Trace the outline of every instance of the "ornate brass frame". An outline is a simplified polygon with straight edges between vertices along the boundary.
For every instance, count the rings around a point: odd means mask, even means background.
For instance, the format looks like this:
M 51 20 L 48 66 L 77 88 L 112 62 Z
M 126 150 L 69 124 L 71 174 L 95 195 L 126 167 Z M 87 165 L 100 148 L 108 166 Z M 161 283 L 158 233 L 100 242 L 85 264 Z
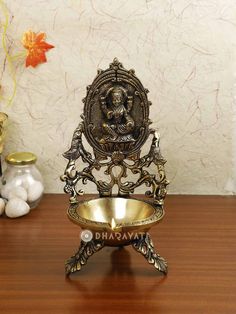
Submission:
M 64 191 L 70 195 L 70 206 L 68 210 L 68 215 L 71 220 L 81 226 L 81 228 L 93 231 L 116 231 L 110 228 L 108 222 L 94 221 L 81 216 L 78 212 L 78 207 L 82 205 L 78 198 L 85 192 L 77 185 L 84 184 L 91 180 L 96 186 L 100 197 L 113 197 L 112 192 L 115 185 L 119 188 L 117 197 L 129 198 L 136 188 L 144 184 L 149 188 L 145 193 L 154 209 L 152 215 L 140 220 L 120 223 L 120 230 L 132 229 L 139 233 L 139 237 L 131 240 L 125 244 L 130 244 L 160 271 L 167 274 L 167 262 L 155 252 L 151 239 L 147 231 L 153 224 L 161 220 L 164 215 L 163 205 L 166 192 L 167 181 L 164 168 L 165 160 L 161 154 L 159 145 L 160 137 L 156 130 L 150 128 L 149 111 L 150 102 L 147 97 L 148 90 L 144 88 L 133 70 L 125 70 L 116 57 L 107 70 L 98 70 L 98 74 L 91 85 L 87 87 L 87 94 L 84 100 L 84 112 L 81 116 L 82 120 L 74 132 L 70 149 L 62 155 L 69 161 L 64 173 L 61 178 L 65 183 Z M 91 255 L 110 243 L 92 240 L 87 243 L 82 241 L 79 251 L 66 262 L 66 273 L 69 274 L 80 269 Z M 152 140 L 149 153 L 141 157 L 141 147 L 147 140 L 152 135 Z M 98 180 L 93 172 L 104 169 L 104 174 L 108 177 L 109 181 Z M 83 134 L 92 147 L 94 155 L 86 150 L 83 144 Z M 80 172 L 77 168 L 76 161 L 80 158 L 87 164 Z M 139 176 L 135 182 L 128 180 L 124 181 L 128 176 L 128 172 Z M 157 169 L 156 174 L 151 173 L 146 169 L 153 163 Z M 117 175 L 113 171 L 116 166 L 120 170 Z

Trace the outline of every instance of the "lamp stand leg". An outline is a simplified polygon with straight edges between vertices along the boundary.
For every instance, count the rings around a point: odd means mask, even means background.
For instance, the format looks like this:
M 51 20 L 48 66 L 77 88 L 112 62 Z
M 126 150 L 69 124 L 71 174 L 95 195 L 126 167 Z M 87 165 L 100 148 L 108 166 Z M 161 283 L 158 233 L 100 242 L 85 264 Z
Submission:
M 92 240 L 88 242 L 85 242 L 81 240 L 80 246 L 78 251 L 77 251 L 75 255 L 74 255 L 66 261 L 65 266 L 65 271 L 67 276 L 68 276 L 72 273 L 78 271 L 80 271 L 83 265 L 84 266 L 87 262 L 88 258 L 98 251 L 102 249 L 104 246 L 104 241 Z
M 159 271 L 165 274 L 166 275 L 168 271 L 168 267 L 167 263 L 164 258 L 159 255 L 159 254 L 155 252 L 153 243 L 151 238 L 149 234 L 145 233 L 143 236 L 136 240 L 136 238 L 132 243 L 132 245 L 135 250 L 140 253 L 145 257 L 149 264 L 152 264 Z

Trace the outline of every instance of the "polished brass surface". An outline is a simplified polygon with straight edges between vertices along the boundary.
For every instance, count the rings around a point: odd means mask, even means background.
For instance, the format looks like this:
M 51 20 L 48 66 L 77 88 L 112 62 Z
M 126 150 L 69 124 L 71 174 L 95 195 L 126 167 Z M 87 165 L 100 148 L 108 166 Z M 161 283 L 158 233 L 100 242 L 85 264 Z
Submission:
M 70 194 L 71 196 L 70 200 L 71 204 L 78 202 L 78 196 L 84 193 L 82 189 L 78 189 L 78 184 L 81 183 L 85 184 L 89 181 L 93 182 L 97 186 L 100 196 L 111 196 L 114 186 L 118 185 L 118 196 L 126 196 L 134 192 L 137 187 L 144 185 L 148 187 L 148 190 L 144 193 L 148 196 L 153 198 L 153 203 L 162 206 L 166 195 L 166 187 L 168 184 L 165 173 L 164 165 L 166 161 L 161 154 L 159 144 L 159 135 L 155 130 L 150 130 L 150 133 L 153 137 L 149 153 L 139 158 L 137 156 L 133 156 L 134 159 L 130 163 L 122 152 L 113 152 L 112 157 L 105 160 L 99 160 L 98 157 L 92 157 L 92 154 L 86 151 L 82 143 L 82 135 L 84 131 L 84 125 L 82 121 L 75 131 L 73 137 L 71 147 L 64 155 L 69 160 L 64 175 L 60 178 L 67 183 L 64 188 L 65 192 Z M 105 168 L 104 174 L 109 177 L 109 181 L 98 180 L 94 174 L 94 170 L 102 170 L 100 169 Z M 77 171 L 76 165 L 76 161 L 80 156 L 83 162 L 89 164 L 81 171 Z M 135 182 L 123 180 L 128 177 L 128 173 L 138 174 L 138 178 Z M 157 169 L 156 174 L 149 173 L 147 169 L 153 162 L 156 166 Z M 118 175 L 114 173 L 114 167 L 119 167 L 120 171 Z
M 164 258 L 159 255 L 154 249 L 154 246 L 152 241 L 150 235 L 146 232 L 136 239 L 131 239 L 129 242 L 135 250 L 144 256 L 148 263 L 152 265 L 159 271 L 166 275 L 168 272 L 168 267 L 167 263 Z M 91 241 L 87 242 L 82 241 L 79 249 L 73 256 L 66 261 L 65 265 L 66 275 L 70 275 L 70 274 L 80 270 L 87 262 L 88 258 L 98 251 L 102 249 L 106 245 L 106 241 L 92 239 Z M 118 246 L 122 247 L 121 245 Z
M 146 195 L 153 198 L 154 204 L 163 205 L 164 200 L 168 183 L 165 173 L 164 165 L 166 161 L 161 155 L 159 143 L 160 139 L 159 134 L 153 129 L 148 128 L 151 122 L 148 117 L 150 103 L 147 98 L 147 94 L 148 90 L 143 87 L 141 83 L 135 75 L 133 70 L 125 70 L 120 62 L 116 58 L 108 69 L 104 71 L 100 70 L 92 85 L 87 87 L 87 95 L 84 101 L 85 103 L 83 118 L 74 132 L 70 149 L 64 153 L 64 157 L 69 160 L 64 175 L 60 178 L 66 182 L 64 191 L 71 195 L 70 201 L 72 204 L 78 202 L 78 196 L 84 193 L 79 184 L 85 184 L 89 181 L 95 183 L 100 196 L 111 196 L 113 188 L 118 185 L 118 196 L 126 196 L 134 192 L 137 187 L 144 185 L 148 187 Z M 152 138 L 152 142 L 148 154 L 141 156 L 140 148 L 150 135 Z M 94 156 L 84 148 L 82 135 L 84 135 L 93 148 L 94 152 Z M 82 171 L 78 171 L 76 165 L 76 160 L 81 157 L 84 163 L 88 164 Z M 102 169 L 108 180 L 98 180 L 93 172 L 98 171 Z M 130 181 L 126 179 L 130 174 L 138 174 L 138 179 L 134 182 Z M 156 167 L 156 173 L 151 173 L 146 169 L 153 163 Z M 119 168 L 119 172 L 117 175 L 114 170 L 115 166 Z M 105 116 L 112 117 L 109 119 Z
M 85 265 L 87 262 L 88 258 L 98 251 L 102 249 L 104 246 L 104 242 L 102 241 L 90 240 L 92 241 L 86 242 L 81 241 L 81 244 L 79 250 L 70 258 L 66 261 L 65 266 L 65 271 L 67 276 L 74 272 L 81 270 L 81 267 Z
M 157 252 L 155 252 L 153 243 L 149 234 L 147 233 L 143 236 L 145 237 L 140 237 L 139 239 L 132 241 L 132 245 L 135 250 L 140 253 L 145 257 L 149 264 L 151 264 L 159 271 L 165 274 L 167 274 L 168 270 L 168 266 L 167 263 L 164 258 L 160 256 Z
M 81 217 L 89 220 L 111 224 L 114 219 L 115 223 L 121 225 L 129 223 L 135 223 L 136 221 L 148 219 L 154 214 L 155 210 L 150 204 L 138 200 L 115 197 L 113 198 L 103 198 L 87 201 L 79 204 L 77 211 L 78 215 Z
M 103 238 L 105 244 L 110 246 L 123 245 L 129 243 L 131 239 L 140 237 L 138 236 L 147 231 L 155 224 L 163 218 L 164 212 L 162 208 L 153 207 L 151 204 L 140 200 L 115 197 L 113 198 L 103 198 L 91 200 L 79 203 L 78 205 L 74 205 L 69 208 L 68 213 L 69 218 L 83 229 L 87 229 L 97 234 L 99 239 Z
M 125 156 L 130 156 L 138 152 L 146 140 L 149 134 L 149 127 L 150 123 L 149 116 L 149 107 L 151 104 L 147 98 L 148 90 L 144 88 L 140 81 L 136 76 L 134 69 L 126 70 L 116 57 L 107 70 L 98 70 L 98 74 L 91 85 L 87 86 L 87 94 L 84 100 L 85 105 L 83 115 L 85 127 L 85 134 L 86 138 L 95 151 L 97 156 L 101 158 L 112 156 L 113 152 L 121 152 Z
M 70 195 L 70 206 L 68 210 L 68 217 L 83 229 L 87 229 L 92 233 L 93 237 L 91 241 L 85 244 L 82 239 L 79 251 L 66 263 L 66 274 L 79 270 L 86 262 L 90 255 L 105 245 L 125 245 L 130 244 L 161 272 L 167 273 L 167 264 L 154 250 L 150 237 L 146 234 L 149 229 L 163 218 L 164 214 L 163 206 L 168 182 L 166 178 L 164 165 L 166 161 L 161 155 L 159 142 L 160 138 L 156 130 L 150 128 L 149 109 L 151 103 L 147 97 L 148 90 L 143 86 L 133 70 L 126 70 L 116 57 L 107 70 L 99 70 L 92 84 L 87 87 L 87 94 L 84 100 L 84 111 L 81 116 L 82 120 L 74 132 L 70 149 L 64 153 L 64 157 L 69 160 L 64 173 L 60 179 L 65 182 L 64 191 Z M 96 185 L 100 198 L 80 203 L 80 196 L 84 194 L 82 187 L 89 181 Z M 148 198 L 148 202 L 133 199 L 129 196 L 140 186 L 145 186 L 144 192 Z M 148 154 L 141 154 L 141 148 L 150 136 L 151 144 Z M 84 146 L 84 136 L 93 149 L 92 153 L 87 151 Z M 98 179 L 97 171 L 102 171 L 106 179 Z M 87 165 L 78 169 L 78 162 L 79 158 Z M 148 168 L 155 165 L 156 170 L 151 172 Z M 132 174 L 137 178 L 132 181 L 129 179 Z M 114 187 L 118 188 L 117 195 L 114 195 Z M 104 231 L 106 235 L 102 238 Z
M 24 165 L 33 164 L 35 163 L 37 159 L 36 155 L 30 152 L 15 152 L 8 155 L 7 155 L 5 159 L 8 164 L 17 165 Z

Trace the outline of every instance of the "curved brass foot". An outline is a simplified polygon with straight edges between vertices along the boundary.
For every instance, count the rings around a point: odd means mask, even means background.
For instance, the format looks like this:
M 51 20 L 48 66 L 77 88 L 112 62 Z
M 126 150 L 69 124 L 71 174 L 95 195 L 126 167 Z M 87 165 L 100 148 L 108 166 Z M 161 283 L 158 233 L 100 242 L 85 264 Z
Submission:
M 133 241 L 132 245 L 135 250 L 143 255 L 150 264 L 154 265 L 155 268 L 166 275 L 168 271 L 168 267 L 167 263 L 164 258 L 159 255 L 159 254 L 155 252 L 153 243 L 149 234 L 145 233 L 142 237 L 138 239 Z
M 98 251 L 104 247 L 104 241 L 92 240 L 88 242 L 81 241 L 81 243 L 78 252 L 66 261 L 65 266 L 65 271 L 67 276 L 74 272 L 81 270 L 81 267 L 87 263 L 88 258 Z

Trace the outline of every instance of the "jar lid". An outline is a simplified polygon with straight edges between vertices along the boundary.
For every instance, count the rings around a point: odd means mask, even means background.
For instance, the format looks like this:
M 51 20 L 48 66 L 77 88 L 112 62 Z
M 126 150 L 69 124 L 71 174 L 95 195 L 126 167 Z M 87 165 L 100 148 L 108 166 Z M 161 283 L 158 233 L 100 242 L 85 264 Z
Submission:
M 7 155 L 5 159 L 8 164 L 17 165 L 24 165 L 33 164 L 35 163 L 37 159 L 36 155 L 30 152 L 15 152 L 8 155 Z

